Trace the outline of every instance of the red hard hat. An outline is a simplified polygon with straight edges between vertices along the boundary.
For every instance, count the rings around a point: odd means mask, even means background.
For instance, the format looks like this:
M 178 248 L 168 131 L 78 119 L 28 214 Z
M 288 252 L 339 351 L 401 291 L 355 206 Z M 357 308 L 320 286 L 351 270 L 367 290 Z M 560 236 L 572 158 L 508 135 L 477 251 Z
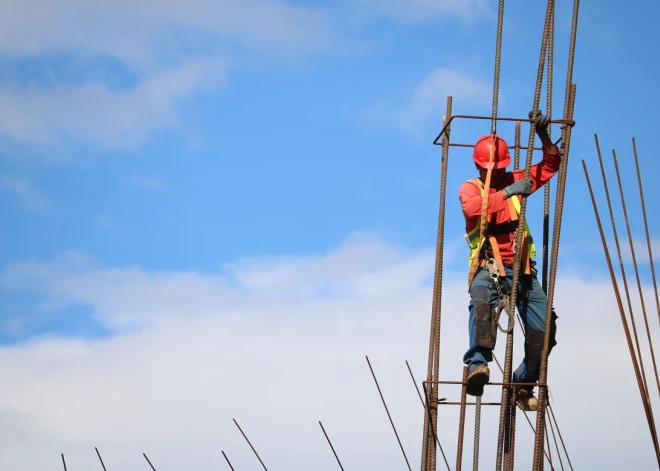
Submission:
M 473 159 L 481 168 L 488 168 L 490 160 L 490 154 L 493 141 L 493 135 L 483 135 L 477 142 L 474 148 L 473 155 Z M 507 167 L 511 161 L 510 155 L 507 144 L 500 136 L 496 135 L 495 138 L 496 146 L 494 154 L 493 169 L 498 169 Z

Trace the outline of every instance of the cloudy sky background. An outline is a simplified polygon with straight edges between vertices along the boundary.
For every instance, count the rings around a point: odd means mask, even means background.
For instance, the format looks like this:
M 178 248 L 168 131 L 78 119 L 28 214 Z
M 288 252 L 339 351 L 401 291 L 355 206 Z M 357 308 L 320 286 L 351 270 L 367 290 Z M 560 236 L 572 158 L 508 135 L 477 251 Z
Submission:
M 64 452 L 70 469 L 100 469 L 93 447 L 98 446 L 109 469 L 145 470 L 144 451 L 159 470 L 224 468 L 223 449 L 238 471 L 260 466 L 231 419 L 237 419 L 270 469 L 338 469 L 317 422 L 322 420 L 346 469 L 407 469 L 364 358 L 369 355 L 412 467 L 419 466 L 423 412 L 404 362 L 408 359 L 419 382 L 425 377 L 439 185 L 439 148 L 430 144 L 440 128 L 447 94 L 454 96 L 454 113 L 491 113 L 496 2 L 488 0 L 340 0 L 331 6 L 318 1 L 192 0 L 183 5 L 149 1 L 98 4 L 67 0 L 53 6 L 40 1 L 9 1 L 0 22 L 0 208 L 8 224 L 0 236 L 0 377 L 0 468 L 16 470 L 57 469 Z M 621 213 L 610 150 L 617 148 L 653 339 L 660 328 L 652 290 L 630 138 L 637 137 L 652 239 L 660 258 L 660 222 L 652 178 L 658 171 L 653 114 L 660 97 L 654 76 L 659 55 L 641 50 L 653 42 L 658 5 L 635 8 L 612 1 L 582 0 L 574 79 L 578 88 L 557 286 L 558 344 L 551 357 L 550 372 L 553 405 L 575 469 L 655 469 L 656 463 L 581 167 L 584 157 L 595 185 L 609 241 L 611 234 L 592 136 L 598 132 L 618 217 Z M 448 184 L 441 364 L 442 377 L 459 380 L 467 338 L 466 248 L 457 191 L 462 181 L 475 175 L 468 150 L 452 149 Z M 500 103 L 501 115 L 525 117 L 531 106 L 545 5 L 513 0 L 506 3 Z M 554 118 L 563 107 L 566 57 L 572 1 L 557 1 Z M 498 414 L 495 408 L 484 411 L 481 446 L 483 466 L 494 462 Z M 454 468 L 458 409 L 441 409 L 440 439 Z M 451 138 L 468 143 L 489 132 L 489 123 L 456 123 Z M 519 422 L 516 455 L 521 467 L 530 460 L 533 436 L 525 422 Z M 542 198 L 539 194 L 527 205 L 533 231 L 540 239 Z M 645 363 L 656 410 L 658 394 L 647 353 Z M 502 124 L 499 133 L 512 142 L 514 127 Z M 457 401 L 460 390 L 447 387 L 440 395 Z M 471 464 L 471 438 L 466 438 L 464 467 Z M 473 411 L 468 412 L 466 437 L 472 437 Z M 629 271 L 630 292 L 638 290 Z M 523 346 L 517 341 L 516 365 Z

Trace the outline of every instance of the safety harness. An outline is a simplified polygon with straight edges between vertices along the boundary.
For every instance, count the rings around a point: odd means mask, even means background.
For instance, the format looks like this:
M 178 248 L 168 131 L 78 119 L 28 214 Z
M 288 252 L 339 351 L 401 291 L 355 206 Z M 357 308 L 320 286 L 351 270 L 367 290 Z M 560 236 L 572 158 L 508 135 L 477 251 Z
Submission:
M 473 280 L 477 265 L 486 268 L 497 289 L 499 301 L 494 316 L 491 321 L 495 321 L 500 331 L 507 333 L 513 329 L 515 322 L 512 307 L 509 302 L 510 286 L 501 278 L 506 278 L 506 273 L 499 249 L 498 243 L 495 236 L 501 234 L 513 234 L 517 233 L 520 208 L 520 203 L 517 197 L 511 197 L 506 200 L 511 220 L 507 223 L 497 224 L 489 224 L 487 215 L 486 218 L 485 230 L 481 232 L 482 216 L 478 217 L 475 227 L 464 235 L 470 248 L 469 260 L 470 272 L 468 283 L 468 289 Z M 531 259 L 536 256 L 536 249 L 526 220 L 524 226 L 524 234 L 522 251 L 525 274 L 531 274 Z M 487 205 L 487 200 L 484 196 L 484 188 L 478 178 L 467 182 L 477 186 L 483 199 L 483 204 Z M 509 320 L 507 329 L 503 329 L 499 323 L 499 318 L 503 310 L 507 313 Z

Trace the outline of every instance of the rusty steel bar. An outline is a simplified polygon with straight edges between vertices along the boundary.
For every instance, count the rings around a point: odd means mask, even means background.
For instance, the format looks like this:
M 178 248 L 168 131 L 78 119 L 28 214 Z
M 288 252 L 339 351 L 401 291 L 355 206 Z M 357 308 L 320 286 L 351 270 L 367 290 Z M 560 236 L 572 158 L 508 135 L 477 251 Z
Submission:
M 105 466 L 98 449 L 99 448 L 95 447 L 96 452 L 101 463 L 104 471 L 107 471 Z
M 647 380 L 640 346 L 637 332 L 635 319 L 624 266 L 613 210 L 608 187 L 607 180 L 597 134 L 594 134 L 595 141 L 604 187 L 607 202 L 611 221 L 616 248 L 619 260 L 625 295 L 629 311 L 637 352 L 637 362 L 639 360 L 642 379 L 647 400 L 649 400 L 649 394 Z
M 455 147 L 474 148 L 476 144 L 458 143 L 450 143 L 449 146 L 451 147 Z M 518 147 L 514 145 L 510 146 L 509 145 L 509 150 L 513 149 L 514 151 L 518 150 L 519 151 L 521 147 Z M 542 148 L 540 147 L 534 147 L 533 150 L 542 150 Z M 516 168 L 515 164 L 514 163 L 514 168 Z M 517 124 L 519 123 L 518 121 Z
M 483 406 L 499 406 L 502 404 L 498 402 L 466 402 L 465 405 L 468 406 L 477 406 L 475 405 L 480 404 Z M 459 406 L 463 404 L 462 402 L 458 401 L 455 402 L 451 401 L 443 401 L 441 400 L 438 404 L 439 406 L 444 405 L 455 405 Z
M 559 436 L 565 454 L 569 465 L 571 469 L 571 471 L 573 471 L 573 469 L 571 461 L 562 436 L 560 430 L 559 426 L 553 411 L 552 407 L 549 403 L 548 405 L 548 409 L 550 412 L 551 420 L 553 420 L 555 424 L 555 428 L 557 429 L 557 433 Z
M 654 424 L 651 419 L 652 412 L 646 399 L 642 382 L 640 369 L 635 359 L 634 349 L 623 306 L 616 278 L 614 273 L 601 222 L 586 165 L 584 160 L 582 160 L 582 165 L 589 190 L 595 216 L 599 230 L 602 244 L 620 314 L 628 346 L 629 352 L 632 362 L 642 402 L 644 408 L 656 454 L 659 467 L 660 465 L 660 447 Z
M 397 431 L 392 419 L 388 408 L 385 401 L 379 385 L 376 377 L 370 362 L 368 356 L 365 356 L 370 370 L 378 390 L 380 396 L 389 419 L 400 447 L 405 460 L 408 467 L 410 471 L 411 469 L 409 462 L 404 449 L 401 442 Z
M 542 384 L 535 382 L 521 383 L 523 382 L 489 382 L 484 384 L 485 386 L 489 385 L 494 386 L 541 386 Z M 453 385 L 461 385 L 466 384 L 462 381 L 444 380 L 439 380 L 437 381 L 424 381 L 424 383 L 440 384 Z
M 515 385 L 512 389 L 511 404 L 510 420 L 509 429 L 509 437 L 508 441 L 510 444 L 510 449 L 509 458 L 506 464 L 507 466 L 506 471 L 514 471 L 515 445 L 516 416 L 516 410 L 515 397 L 517 389 Z
M 533 460 L 533 471 L 543 471 L 543 461 L 541 457 L 541 452 L 544 448 L 543 440 L 545 417 L 545 408 L 547 392 L 547 376 L 550 335 L 553 316 L 554 294 L 563 211 L 564 198 L 568 167 L 568 162 L 572 128 L 564 128 L 562 135 L 563 148 L 564 152 L 560 166 L 557 184 L 557 192 L 555 206 L 555 215 L 553 229 L 550 271 L 548 285 L 546 319 L 544 345 L 541 356 L 539 382 L 546 386 L 539 386 L 538 406 L 536 417 L 536 431 Z M 574 106 L 576 95 L 576 84 L 572 83 L 567 111 L 569 120 L 573 118 Z
M 344 469 L 331 442 L 321 422 L 319 420 L 319 424 L 325 436 L 338 463 L 340 468 L 344 471 Z
M 547 294 L 548 260 L 550 208 L 550 193 L 551 189 L 550 182 L 546 182 L 544 186 L 544 203 L 543 234 L 542 257 L 542 289 Z M 546 82 L 547 86 L 546 103 L 546 110 L 547 116 L 552 116 L 553 76 L 554 48 L 554 29 L 555 17 L 553 8 L 551 14 L 549 29 L 548 47 L 547 52 L 547 73 Z M 550 124 L 547 129 L 550 139 L 552 135 L 552 127 Z
M 482 399 L 479 395 L 476 400 L 475 419 L 474 435 L 473 454 L 473 471 L 478 471 L 479 462 L 480 446 L 480 439 L 481 417 L 481 413 Z
M 658 373 L 656 362 L 648 321 L 644 299 L 641 279 L 639 274 L 637 262 L 634 248 L 634 244 L 629 222 L 623 189 L 615 150 L 612 150 L 614 164 L 616 172 L 618 184 L 620 192 L 622 207 L 628 235 L 634 270 L 635 272 L 642 309 L 647 335 L 655 377 L 659 395 L 660 395 L 660 380 Z
M 245 439 L 256 456 L 264 469 L 265 470 L 267 471 L 267 469 L 257 452 L 246 435 L 241 428 L 235 419 L 232 419 Z
M 146 460 L 152 469 L 154 471 L 156 471 L 156 469 L 150 461 L 145 453 L 143 453 L 143 455 Z
M 496 135 L 498 105 L 499 101 L 499 87 L 501 63 L 502 37 L 504 13 L 504 0 L 499 0 L 496 40 L 495 63 L 494 69 L 493 92 L 492 112 L 491 123 L 491 134 Z
M 519 167 L 520 153 L 521 145 L 520 147 L 521 125 L 521 121 L 516 121 L 515 126 L 515 131 L 514 154 L 514 170 L 517 170 Z
M 550 420 L 545 423 L 550 426 L 549 427 L 551 431 L 557 454 L 562 471 L 565 471 L 564 468 L 563 462 L 556 437 L 552 423 L 552 420 Z M 546 436 L 548 436 L 547 431 L 546 429 Z M 548 447 L 550 447 L 549 442 L 548 440 Z
M 221 451 L 227 463 L 232 471 L 234 471 L 234 469 L 232 465 L 224 451 Z
M 496 467 L 496 471 L 501 471 L 502 467 L 508 468 L 510 456 L 510 446 L 506 441 L 510 417 L 511 391 L 509 387 L 502 387 L 502 405 L 500 413 Z M 527 204 L 527 196 L 522 195 L 520 206 L 520 211 L 514 247 L 515 252 L 509 304 L 514 312 L 517 306 L 518 286 L 521 264 L 524 227 Z M 538 64 L 535 90 L 532 109 L 534 113 L 539 107 L 541 91 L 547 46 L 548 32 L 552 9 L 554 8 L 554 0 L 548 0 L 541 43 L 541 49 Z M 503 378 L 505 382 L 511 381 L 512 369 L 513 339 L 513 330 L 507 334 Z M 533 153 L 532 149 L 535 138 L 535 122 L 531 121 L 524 177 L 529 178 L 531 170 Z M 533 114 L 531 118 L 537 117 Z
M 642 182 L 635 139 L 633 136 L 632 140 L 635 162 L 642 210 L 645 228 L 648 250 L 649 258 L 655 297 L 659 323 L 660 321 L 660 303 L 659 299 L 655 273 L 653 257 L 650 238 L 645 204 L 644 199 Z
M 61 453 L 61 457 L 64 469 L 64 471 L 67 471 L 67 468 L 65 460 L 64 455 L 65 454 Z
M 464 383 L 462 387 L 460 408 L 459 423 L 457 447 L 457 454 L 455 471 L 461 471 L 462 467 L 463 446 L 464 436 L 465 420 L 466 406 L 467 384 L 468 367 L 466 365 L 463 369 L 463 381 Z
M 420 401 L 426 412 L 428 411 L 426 404 L 419 390 L 419 388 L 410 366 L 406 359 L 406 364 L 412 380 L 420 400 Z M 447 470 L 450 471 L 450 468 L 443 448 L 436 434 L 434 432 L 434 437 L 435 441 L 440 449 L 442 455 L 447 467 Z
M 523 411 L 525 417 L 532 431 L 532 433 L 535 433 L 535 429 L 525 411 Z M 494 352 L 493 353 L 493 358 L 496 363 L 498 366 L 499 370 L 503 373 L 503 369 Z M 516 383 L 516 386 L 520 386 L 525 384 L 524 383 Z M 547 460 L 548 457 L 547 453 L 545 450 L 544 453 L 546 457 Z
M 433 142 L 434 145 L 442 145 L 437 141 L 443 134 L 454 119 L 467 119 L 488 120 L 492 120 L 492 116 L 468 115 L 452 115 L 448 114 L 445 116 L 450 116 L 444 125 L 442 129 Z M 575 126 L 575 121 L 564 119 L 552 119 L 549 124 L 559 124 L 563 125 L 562 128 Z M 507 121 L 514 122 L 516 121 L 533 123 L 533 120 L 528 118 L 508 117 L 497 117 L 496 121 Z
M 427 376 L 427 380 L 436 380 L 439 376 L 440 335 L 441 325 L 442 280 L 443 266 L 444 238 L 445 212 L 450 130 L 446 124 L 442 145 L 442 153 L 440 195 L 436 244 L 436 251 L 432 308 Z M 429 430 L 432 430 L 432 435 L 437 437 L 437 388 L 432 385 L 429 389 L 425 388 L 428 411 L 424 417 L 423 444 L 421 463 L 422 471 L 436 471 L 436 452 L 435 441 L 429 440 Z M 447 101 L 445 119 L 449 119 L 452 109 L 452 97 L 448 96 Z

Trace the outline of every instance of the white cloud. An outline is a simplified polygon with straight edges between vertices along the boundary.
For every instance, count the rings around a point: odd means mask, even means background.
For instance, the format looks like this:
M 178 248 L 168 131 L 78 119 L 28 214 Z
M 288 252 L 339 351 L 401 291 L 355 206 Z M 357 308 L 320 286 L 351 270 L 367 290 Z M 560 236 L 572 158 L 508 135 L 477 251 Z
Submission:
M 162 71 L 141 82 L 132 89 L 114 91 L 102 83 L 88 82 L 81 86 L 29 87 L 25 88 L 6 83 L 0 85 L 0 96 L 3 106 L 0 110 L 0 131 L 16 140 L 24 140 L 57 147 L 62 138 L 75 138 L 85 142 L 99 143 L 110 148 L 132 149 L 140 145 L 153 130 L 175 127 L 179 122 L 177 104 L 199 89 L 211 89 L 225 82 L 227 70 L 226 60 L 213 58 L 188 61 L 172 69 Z
M 5 5 L 6 14 L 0 19 L 0 54 L 18 56 L 47 53 L 74 52 L 85 54 L 106 54 L 132 64 L 146 65 L 156 60 L 156 56 L 162 52 L 179 53 L 186 41 L 181 38 L 207 45 L 223 39 L 237 40 L 250 47 L 269 52 L 301 52 L 333 49 L 338 39 L 328 15 L 322 11 L 293 5 L 281 0 L 192 0 L 182 4 L 175 2 L 159 2 L 154 0 L 103 2 L 88 3 L 82 0 L 64 0 L 48 6 L 39 0 L 9 0 Z
M 40 210 L 45 209 L 48 205 L 48 200 L 43 196 L 39 190 L 35 188 L 31 182 L 25 179 L 19 178 L 13 178 L 5 175 L 0 177 L 0 188 L 13 192 L 27 209 L 34 210 Z
M 405 1 L 397 0 L 358 0 L 358 2 L 371 8 L 381 10 L 386 14 L 397 20 L 418 21 L 426 21 L 449 15 L 473 19 L 486 15 L 490 18 L 491 9 L 489 0 L 409 0 Z
M 147 466 L 140 454 L 145 451 L 157 469 L 192 469 L 224 466 L 221 450 L 225 450 L 236 469 L 255 469 L 259 464 L 232 421 L 235 417 L 270 469 L 335 470 L 337 465 L 316 421 L 322 420 L 346 469 L 398 470 L 405 466 L 363 355 L 368 354 L 412 465 L 418 466 L 423 413 L 403 360 L 409 360 L 419 382 L 426 368 L 433 260 L 432 250 L 411 251 L 359 237 L 327 254 L 239 261 L 212 275 L 190 272 L 149 272 L 137 267 L 101 268 L 79 253 L 51 262 L 26 262 L 10 266 L 1 277 L 4 288 L 37 290 L 54 305 L 84 304 L 91 307 L 102 324 L 120 333 L 106 339 L 44 338 L 0 349 L 0 372 L 4 383 L 0 406 L 3 422 L 0 443 L 0 468 L 19 471 L 57 466 L 60 451 L 65 453 L 69 467 L 94 469 L 98 465 L 93 447 L 98 446 L 109 469 L 139 470 Z M 559 342 L 550 359 L 550 379 L 556 413 L 575 469 L 623 469 L 635 462 L 635 469 L 652 469 L 654 458 L 609 281 L 561 274 L 557 290 Z M 444 379 L 460 379 L 462 356 L 467 344 L 467 296 L 464 273 L 446 273 L 443 301 L 441 372 Z M 498 410 L 485 408 L 482 421 L 481 465 L 488 468 L 493 462 Z M 455 462 L 457 408 L 441 408 L 440 438 L 451 462 Z M 534 440 L 521 416 L 516 443 L 516 460 L 521 468 L 529 462 Z M 466 449 L 471 450 L 473 411 L 467 412 Z M 458 400 L 459 388 L 445 387 L 440 394 Z M 483 400 L 499 400 L 499 391 L 493 388 Z M 517 365 L 522 349 L 518 333 L 515 358 Z M 140 331 L 122 332 L 127 325 L 141 325 Z M 470 467 L 471 453 L 465 451 L 464 468 Z M 501 357 L 505 339 L 500 335 L 497 349 Z
M 460 102 L 463 108 L 467 107 L 472 109 L 492 104 L 492 83 L 469 74 L 463 70 L 447 68 L 434 68 L 417 85 L 408 104 L 394 113 L 395 119 L 401 127 L 415 138 L 420 138 L 423 133 L 425 124 L 432 120 L 436 123 L 439 131 L 442 124 L 442 117 L 446 108 L 447 96 L 452 96 L 455 103 Z

